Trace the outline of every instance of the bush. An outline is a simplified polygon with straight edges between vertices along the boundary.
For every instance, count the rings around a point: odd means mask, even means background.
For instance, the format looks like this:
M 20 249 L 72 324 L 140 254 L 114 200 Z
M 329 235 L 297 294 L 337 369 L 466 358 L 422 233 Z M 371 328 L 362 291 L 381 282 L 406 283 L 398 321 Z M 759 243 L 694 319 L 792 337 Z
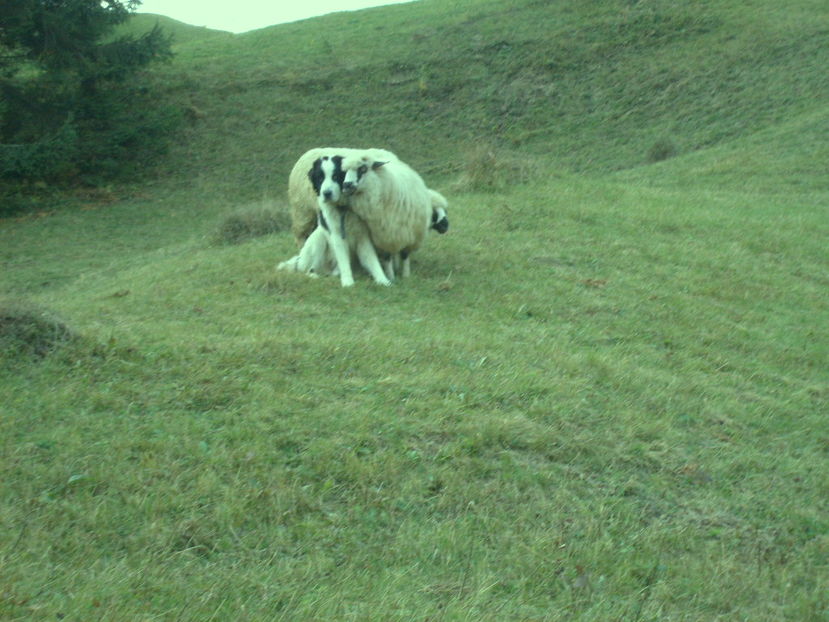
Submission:
M 183 111 L 172 106 L 160 104 L 146 88 L 125 85 L 120 90 L 100 95 L 88 106 L 83 119 L 79 120 L 80 137 L 76 162 L 79 179 L 85 183 L 96 185 L 106 180 L 136 176 L 136 167 L 149 162 L 167 150 L 171 137 L 183 119 Z
M 145 68 L 156 62 L 171 57 L 170 38 L 158 28 L 139 36 L 113 36 L 113 28 L 128 19 L 137 3 L 125 0 L 113 0 L 103 3 L 92 0 L 62 0 L 56 3 L 37 0 L 18 0 L 0 13 L 0 179 L 25 186 L 26 182 L 76 180 L 90 184 L 133 172 L 136 163 L 143 163 L 164 149 L 170 134 L 182 115 L 160 104 L 158 94 L 153 92 Z
M 75 158 L 78 150 L 78 138 L 75 124 L 68 120 L 53 134 L 42 139 L 28 144 L 0 144 L 0 177 L 5 178 L 40 179 L 53 178 L 68 170 Z

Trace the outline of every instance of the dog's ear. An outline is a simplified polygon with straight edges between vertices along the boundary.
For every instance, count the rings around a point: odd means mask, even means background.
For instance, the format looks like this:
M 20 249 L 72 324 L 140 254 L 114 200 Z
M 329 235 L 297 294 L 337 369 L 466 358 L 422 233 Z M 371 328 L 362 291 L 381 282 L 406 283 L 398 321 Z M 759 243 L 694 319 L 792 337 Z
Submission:
M 345 177 L 345 172 L 342 168 L 342 162 L 344 157 L 337 155 L 330 158 L 334 164 L 334 169 L 333 178 L 336 183 L 341 186 L 343 185 Z
M 324 174 L 321 167 L 322 162 L 322 158 L 319 158 L 314 161 L 312 168 L 308 171 L 308 177 L 313 187 L 316 194 L 319 195 L 321 186 L 324 179 Z

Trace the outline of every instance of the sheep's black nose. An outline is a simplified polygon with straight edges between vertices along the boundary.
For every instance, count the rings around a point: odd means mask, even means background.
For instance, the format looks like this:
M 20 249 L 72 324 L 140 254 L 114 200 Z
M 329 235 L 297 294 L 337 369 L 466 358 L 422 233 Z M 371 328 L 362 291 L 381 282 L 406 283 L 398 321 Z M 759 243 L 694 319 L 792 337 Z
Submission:
M 342 189 L 346 191 L 350 191 L 355 188 L 355 184 L 352 182 L 345 182 L 342 187 L 344 188 Z

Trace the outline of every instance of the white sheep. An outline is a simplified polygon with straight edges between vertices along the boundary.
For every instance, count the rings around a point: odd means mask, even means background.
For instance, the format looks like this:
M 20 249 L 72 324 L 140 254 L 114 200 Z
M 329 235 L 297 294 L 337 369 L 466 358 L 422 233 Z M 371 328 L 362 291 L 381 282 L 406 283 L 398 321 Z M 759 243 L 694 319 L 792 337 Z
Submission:
M 410 272 L 409 255 L 421 245 L 426 234 L 431 227 L 436 208 L 442 209 L 445 215 L 446 201 L 442 195 L 428 188 L 418 173 L 396 157 L 386 157 L 390 153 L 377 150 L 367 150 L 361 153 L 351 153 L 344 156 L 341 165 L 344 174 L 342 189 L 350 210 L 361 218 L 370 231 L 372 242 L 378 251 L 392 258 L 400 258 L 402 265 L 402 276 L 408 276 Z M 393 262 L 389 260 L 386 264 L 386 273 L 389 278 L 393 278 Z
M 426 188 L 419 176 L 392 153 L 381 149 L 317 148 L 303 154 L 293 168 L 289 177 L 289 197 L 292 219 L 292 231 L 301 250 L 299 254 L 279 264 L 278 269 L 320 274 L 339 272 L 343 286 L 354 285 L 350 259 L 355 256 L 379 284 L 388 285 L 394 277 L 394 264 L 400 262 L 403 276 L 410 274 L 408 254 L 420 245 L 425 230 L 431 227 L 443 234 L 448 228 L 447 202 L 440 193 Z M 390 166 L 396 167 L 398 183 L 413 187 L 412 195 L 396 203 L 387 202 L 396 218 L 380 219 L 379 228 L 385 242 L 382 251 L 386 259 L 383 273 L 378 260 L 373 237 L 374 233 L 360 217 L 350 209 L 350 199 L 342 191 L 345 175 L 342 165 L 345 159 L 368 161 L 376 168 Z M 421 206 L 428 196 L 428 217 L 424 228 L 422 218 L 415 218 L 413 226 L 405 219 L 413 213 L 412 204 Z M 387 230 L 394 225 L 415 230 L 408 234 L 402 230 L 390 244 Z M 397 244 L 399 240 L 407 241 L 403 245 Z M 398 246 L 400 250 L 386 250 Z

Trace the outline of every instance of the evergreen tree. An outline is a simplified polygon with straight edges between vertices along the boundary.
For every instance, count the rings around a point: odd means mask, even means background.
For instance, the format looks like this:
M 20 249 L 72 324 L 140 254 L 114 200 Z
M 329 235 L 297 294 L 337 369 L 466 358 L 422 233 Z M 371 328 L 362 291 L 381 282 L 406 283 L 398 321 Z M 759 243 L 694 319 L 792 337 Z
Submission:
M 163 145 L 162 136 L 168 133 L 174 123 L 174 113 L 155 104 L 140 71 L 152 62 L 170 57 L 170 40 L 157 28 L 141 36 L 113 36 L 113 29 L 125 21 L 140 3 L 136 0 L 3 0 L 3 9 L 0 13 L 0 177 L 6 180 L 99 179 L 117 174 L 130 159 L 143 158 Z

